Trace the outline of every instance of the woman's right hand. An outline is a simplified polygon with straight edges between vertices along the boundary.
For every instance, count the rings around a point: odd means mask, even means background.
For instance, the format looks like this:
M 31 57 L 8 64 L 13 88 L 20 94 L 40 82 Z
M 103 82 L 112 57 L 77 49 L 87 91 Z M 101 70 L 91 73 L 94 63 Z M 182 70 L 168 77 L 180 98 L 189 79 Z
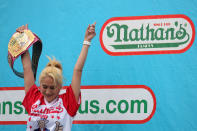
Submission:
M 28 28 L 28 24 L 24 25 L 26 26 L 23 25 L 15 30 L 17 31 L 15 32 L 23 33 L 25 29 L 26 31 Z

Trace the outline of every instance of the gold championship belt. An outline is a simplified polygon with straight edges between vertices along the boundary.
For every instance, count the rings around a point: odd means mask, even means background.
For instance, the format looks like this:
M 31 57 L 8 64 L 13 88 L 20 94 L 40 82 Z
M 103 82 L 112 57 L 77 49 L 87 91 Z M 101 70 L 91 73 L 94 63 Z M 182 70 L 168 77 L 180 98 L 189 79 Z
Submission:
M 18 72 L 14 67 L 14 61 L 27 50 L 33 45 L 32 52 L 32 68 L 34 75 L 35 81 L 36 79 L 36 75 L 38 63 L 41 54 L 42 48 L 42 43 L 38 36 L 30 31 L 31 30 L 24 30 L 24 32 L 22 33 L 17 32 L 13 34 L 13 35 L 10 40 L 8 46 L 8 62 L 14 73 L 18 76 L 24 78 L 24 73 L 22 72 Z

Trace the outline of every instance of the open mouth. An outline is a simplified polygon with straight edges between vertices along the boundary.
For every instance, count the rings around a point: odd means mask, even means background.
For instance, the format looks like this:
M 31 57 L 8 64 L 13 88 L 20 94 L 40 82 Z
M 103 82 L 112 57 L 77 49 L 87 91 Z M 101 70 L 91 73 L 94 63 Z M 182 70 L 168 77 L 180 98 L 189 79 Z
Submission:
M 49 97 L 48 98 L 53 96 L 53 94 L 44 94 L 45 97 Z
M 45 97 L 49 97 L 47 98 L 54 96 L 52 95 L 46 95 L 45 93 Z

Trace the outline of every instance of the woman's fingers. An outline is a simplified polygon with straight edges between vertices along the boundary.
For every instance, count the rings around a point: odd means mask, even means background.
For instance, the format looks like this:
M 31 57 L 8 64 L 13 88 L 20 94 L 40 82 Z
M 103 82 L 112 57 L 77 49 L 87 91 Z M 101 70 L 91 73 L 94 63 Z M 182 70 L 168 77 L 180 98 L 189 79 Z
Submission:
M 96 24 L 96 23 L 95 21 L 92 25 L 94 28 Z
M 16 30 L 17 32 L 22 33 L 23 31 L 23 26 L 22 26 L 17 29 Z
M 92 32 L 91 33 L 96 31 L 94 30 L 96 29 L 89 29 L 88 32 Z
M 25 32 L 23 31 L 28 29 L 28 24 L 24 25 L 26 26 L 23 25 L 15 30 L 18 32 L 21 33 Z
M 28 28 L 28 24 L 26 24 L 25 27 L 26 31 Z
M 89 25 L 89 30 L 88 31 L 92 33 L 93 32 L 95 32 L 95 26 L 96 22 L 94 22 L 94 24 Z

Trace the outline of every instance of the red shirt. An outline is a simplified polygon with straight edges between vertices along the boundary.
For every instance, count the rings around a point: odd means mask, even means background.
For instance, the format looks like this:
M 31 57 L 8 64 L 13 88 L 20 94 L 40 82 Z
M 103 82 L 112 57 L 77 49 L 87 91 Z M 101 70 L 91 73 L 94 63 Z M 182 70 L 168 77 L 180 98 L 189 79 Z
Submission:
M 52 131 L 56 129 L 63 129 L 63 131 L 67 131 L 71 130 L 73 118 L 75 116 L 80 105 L 80 100 L 77 104 L 71 85 L 66 89 L 66 93 L 64 93 L 60 95 L 52 102 L 48 104 L 45 102 L 44 97 L 38 89 L 37 85 L 33 85 L 27 93 L 22 103 L 26 110 L 27 110 L 29 117 L 27 124 L 27 130 L 30 131 L 34 131 L 34 130 L 38 131 L 43 129 L 43 130 L 47 131 L 48 130 Z

